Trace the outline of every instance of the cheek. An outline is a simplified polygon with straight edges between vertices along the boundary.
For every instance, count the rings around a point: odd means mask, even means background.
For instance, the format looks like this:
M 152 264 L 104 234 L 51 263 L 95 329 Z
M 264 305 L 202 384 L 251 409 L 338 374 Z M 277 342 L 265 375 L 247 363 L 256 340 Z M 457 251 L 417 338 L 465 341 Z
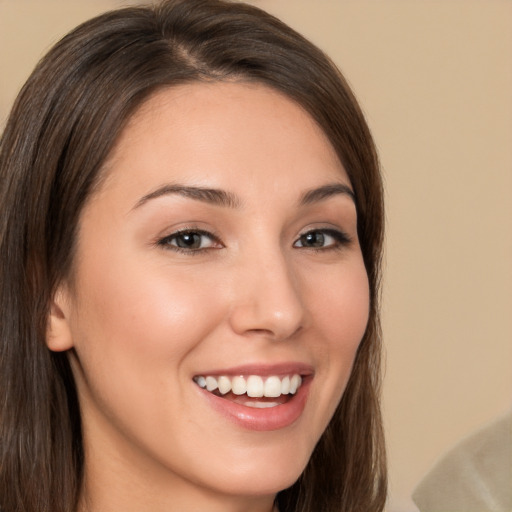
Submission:
M 208 289 L 204 289 L 192 273 L 188 276 L 163 266 L 157 269 L 144 262 L 132 265 L 111 261 L 106 265 L 94 266 L 83 271 L 81 316 L 88 324 L 85 331 L 96 330 L 98 336 L 105 338 L 102 343 L 120 343 L 127 349 L 132 345 L 134 349 L 139 343 L 147 349 L 172 347 L 172 353 L 179 353 L 180 344 L 187 344 L 204 330 L 208 331 L 207 323 L 216 317 L 214 307 Z M 199 310 L 204 323 L 198 324 L 197 317 Z
M 113 259 L 82 269 L 81 295 L 74 328 L 78 364 L 74 369 L 85 421 L 94 426 L 103 425 L 108 433 L 113 426 L 116 432 L 124 432 L 153 453 L 156 446 L 165 446 L 171 433 L 184 437 L 174 411 L 186 409 L 186 397 L 190 395 L 189 357 L 216 328 L 222 316 L 220 301 L 211 300 L 216 287 L 204 287 L 200 275 L 174 271 L 165 265 L 155 267 L 146 262 L 131 264 Z
M 369 285 L 366 271 L 362 262 L 355 261 L 352 265 L 341 268 L 326 280 L 324 288 L 318 292 L 312 306 L 317 323 L 323 331 L 332 356 L 348 357 L 355 352 L 364 334 L 368 320 L 369 312 Z
M 93 263 L 82 269 L 81 293 L 74 328 L 76 350 L 90 388 L 99 396 L 110 394 L 112 403 L 121 403 L 138 398 L 146 403 L 156 400 L 155 389 L 171 386 L 178 389 L 182 382 L 179 378 L 187 354 L 195 349 L 198 344 L 214 330 L 221 316 L 220 309 L 212 298 L 210 289 L 201 287 L 197 277 L 173 271 L 164 265 L 158 268 L 146 262 L 132 262 L 89 258 L 88 262 L 103 261 L 102 265 Z
M 321 385 L 316 388 L 314 400 L 319 404 L 319 410 L 325 412 L 318 417 L 319 431 L 323 431 L 327 425 L 342 396 L 350 376 L 356 353 L 367 326 L 369 311 L 369 286 L 366 271 L 362 262 L 344 267 L 329 277 L 323 290 L 319 289 L 313 304 L 313 315 L 323 342 L 317 353 L 322 362 L 318 367 L 325 369 L 321 377 Z M 338 283 L 336 287 L 331 284 Z
M 134 236 L 124 217 L 111 215 L 110 208 L 106 207 L 83 212 L 88 219 L 82 226 L 79 241 L 78 253 L 82 250 L 81 256 L 77 259 L 76 308 L 78 350 L 87 351 L 97 350 L 99 355 L 117 357 L 117 352 L 126 358 L 131 353 L 135 363 L 146 360 L 177 359 L 208 331 L 218 315 L 211 297 L 212 292 L 202 285 L 200 275 L 183 269 L 181 265 L 171 265 L 165 253 Z M 197 321 L 198 312 L 201 312 L 201 322 Z

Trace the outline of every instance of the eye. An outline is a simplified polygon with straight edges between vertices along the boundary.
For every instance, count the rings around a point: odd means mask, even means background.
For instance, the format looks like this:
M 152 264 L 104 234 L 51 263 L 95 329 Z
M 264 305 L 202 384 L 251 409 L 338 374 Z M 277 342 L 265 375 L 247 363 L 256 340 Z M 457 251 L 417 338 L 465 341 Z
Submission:
M 222 247 L 222 245 L 216 236 L 211 233 L 201 230 L 186 229 L 186 230 L 179 231 L 165 237 L 158 241 L 158 245 L 173 250 L 184 252 L 197 252 L 209 249 Z
M 350 238 L 346 234 L 341 231 L 330 229 L 318 229 L 316 230 L 312 230 L 302 234 L 294 244 L 294 247 L 298 247 L 316 249 L 327 249 L 338 248 L 346 245 L 350 242 Z

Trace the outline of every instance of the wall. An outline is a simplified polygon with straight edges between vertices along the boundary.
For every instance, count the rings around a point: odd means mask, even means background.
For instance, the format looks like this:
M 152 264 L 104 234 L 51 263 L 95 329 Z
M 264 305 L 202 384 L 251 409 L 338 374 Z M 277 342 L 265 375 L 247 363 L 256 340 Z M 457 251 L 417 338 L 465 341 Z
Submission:
M 256 4 L 278 15 L 326 50 L 344 71 L 362 103 L 378 145 L 386 183 L 387 215 L 387 248 L 383 304 L 387 365 L 384 405 L 389 451 L 391 485 L 390 512 L 412 510 L 408 497 L 415 484 L 439 456 L 456 441 L 510 408 L 512 383 L 512 91 L 512 2 L 505 0 L 388 0 L 381 2 L 374 0 L 253 0 Z M 68 29 L 96 13 L 121 4 L 113 0 L 0 0 L 0 120 L 4 119 L 16 93 L 39 57 Z

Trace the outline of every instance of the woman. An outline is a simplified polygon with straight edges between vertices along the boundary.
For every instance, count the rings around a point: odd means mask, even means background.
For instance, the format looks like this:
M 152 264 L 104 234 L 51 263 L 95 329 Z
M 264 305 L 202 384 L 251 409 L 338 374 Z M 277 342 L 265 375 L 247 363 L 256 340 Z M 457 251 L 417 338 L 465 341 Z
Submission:
M 57 44 L 38 66 L 19 95 L 0 143 L 1 197 L 1 426 L 0 499 L 2 511 L 193 510 L 299 511 L 382 511 L 385 495 L 384 451 L 378 398 L 380 335 L 378 317 L 378 292 L 383 218 L 381 185 L 375 149 L 363 116 L 343 77 L 319 50 L 272 16 L 248 5 L 212 0 L 171 0 L 153 8 L 130 8 L 108 13 L 82 25 Z

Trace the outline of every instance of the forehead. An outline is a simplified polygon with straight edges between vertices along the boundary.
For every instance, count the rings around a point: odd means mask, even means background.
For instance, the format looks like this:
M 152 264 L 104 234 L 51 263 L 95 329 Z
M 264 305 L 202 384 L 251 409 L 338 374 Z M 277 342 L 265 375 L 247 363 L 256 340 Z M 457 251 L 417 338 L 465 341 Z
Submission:
M 233 186 L 261 181 L 262 175 L 276 185 L 283 184 L 292 177 L 303 179 L 305 187 L 314 187 L 327 176 L 341 178 L 348 184 L 348 177 L 326 135 L 309 114 L 293 100 L 265 85 L 243 82 L 195 82 L 161 90 L 150 97 L 131 118 L 122 132 L 105 166 L 107 181 L 125 179 L 140 181 L 140 186 L 149 180 L 161 181 L 171 179 L 181 181 L 182 176 L 198 185 L 222 180 L 231 182 Z

